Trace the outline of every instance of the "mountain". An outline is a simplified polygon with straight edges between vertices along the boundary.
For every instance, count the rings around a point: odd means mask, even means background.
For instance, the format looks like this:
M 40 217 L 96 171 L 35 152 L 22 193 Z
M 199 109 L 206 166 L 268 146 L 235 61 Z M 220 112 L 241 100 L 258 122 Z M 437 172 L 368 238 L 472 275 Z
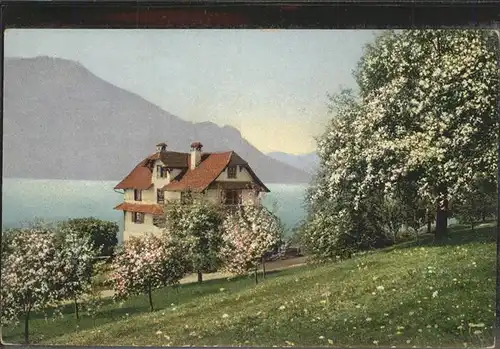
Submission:
M 283 163 L 290 165 L 296 168 L 307 172 L 313 174 L 317 168 L 319 164 L 319 158 L 315 152 L 304 154 L 298 155 L 280 152 L 273 152 L 265 154 L 268 156 Z
M 238 130 L 230 126 L 220 127 L 212 122 L 192 123 L 173 115 L 135 94 L 117 87 L 99 78 L 77 62 L 52 57 L 6 58 L 4 69 L 5 75 L 3 141 L 3 177 L 63 179 L 102 180 L 120 180 L 143 158 L 155 152 L 155 144 L 165 140 L 170 150 L 188 152 L 192 141 L 200 141 L 204 146 L 204 152 L 233 150 L 246 160 L 264 182 L 301 183 L 309 181 L 309 175 L 305 172 L 266 156 L 243 138 Z

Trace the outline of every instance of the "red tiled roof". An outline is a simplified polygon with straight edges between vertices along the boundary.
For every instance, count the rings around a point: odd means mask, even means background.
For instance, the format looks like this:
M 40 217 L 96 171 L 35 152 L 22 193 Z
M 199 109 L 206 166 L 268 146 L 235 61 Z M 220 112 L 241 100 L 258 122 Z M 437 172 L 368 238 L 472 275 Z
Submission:
M 152 166 L 150 165 L 151 161 L 159 160 L 159 154 L 155 153 L 142 161 L 119 183 L 115 187 L 115 189 L 134 189 L 147 190 L 152 184 Z
M 218 153 L 212 153 L 193 170 L 189 169 L 179 180 L 175 180 L 164 186 L 162 190 L 175 191 L 187 190 L 198 191 L 202 191 L 217 178 L 229 163 L 233 152 L 229 151 L 230 152 Z
M 133 189 L 146 190 L 150 188 L 152 184 L 152 175 L 154 162 L 159 159 L 169 168 L 177 168 L 182 169 L 181 173 L 168 184 L 163 187 L 163 190 L 174 191 L 179 191 L 190 190 L 199 192 L 205 190 L 224 170 L 229 165 L 237 165 L 245 167 L 256 182 L 266 192 L 270 191 L 260 180 L 244 160 L 232 151 L 217 153 L 203 153 L 201 157 L 201 162 L 195 169 L 191 170 L 188 165 L 190 161 L 190 153 L 168 152 L 161 152 L 153 154 L 142 161 L 119 183 L 115 187 L 115 189 Z
M 120 204 L 113 209 L 118 210 L 133 212 L 145 213 L 149 214 L 158 215 L 162 215 L 163 213 L 163 209 L 161 205 L 155 204 L 144 204 L 126 203 L 122 203 Z

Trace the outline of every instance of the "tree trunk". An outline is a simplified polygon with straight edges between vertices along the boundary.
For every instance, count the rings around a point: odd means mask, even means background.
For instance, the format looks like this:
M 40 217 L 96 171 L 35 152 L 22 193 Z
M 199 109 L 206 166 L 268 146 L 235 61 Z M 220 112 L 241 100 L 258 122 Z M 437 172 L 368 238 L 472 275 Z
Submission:
M 255 268 L 255 274 L 254 272 L 255 276 L 255 283 L 257 286 L 258 282 L 258 267 Z
M 265 258 L 263 256 L 262 261 L 262 265 L 263 271 L 262 273 L 264 279 L 266 276 L 265 262 Z
M 28 310 L 25 314 L 24 332 L 24 343 L 25 345 L 29 344 L 29 324 L 30 310 Z
M 444 205 L 437 204 L 436 217 L 436 230 L 435 235 L 436 239 L 441 239 L 446 237 L 447 235 L 448 212 L 448 201 L 446 198 L 444 201 Z
M 79 308 L 78 301 L 76 295 L 74 297 L 74 304 L 75 316 L 78 321 L 79 319 Z
M 152 296 L 152 292 L 151 285 L 148 285 L 148 295 L 149 299 L 150 311 L 153 312 L 154 310 Z
M 474 226 L 475 228 L 474 222 L 471 222 L 471 230 L 474 231 Z
M 430 209 L 428 208 L 426 208 L 426 217 L 425 215 L 427 222 L 427 234 L 431 234 L 432 230 L 432 218 L 430 213 Z
M 197 281 L 198 283 L 202 283 L 203 279 L 202 273 L 203 272 L 199 271 L 197 273 Z

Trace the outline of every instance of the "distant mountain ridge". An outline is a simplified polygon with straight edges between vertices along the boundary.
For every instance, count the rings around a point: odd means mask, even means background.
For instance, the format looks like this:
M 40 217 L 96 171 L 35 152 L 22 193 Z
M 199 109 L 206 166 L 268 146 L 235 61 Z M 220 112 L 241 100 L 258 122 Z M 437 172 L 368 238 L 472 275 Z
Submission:
M 136 164 L 147 156 L 155 152 L 155 143 L 166 141 L 170 150 L 187 152 L 192 141 L 201 141 L 206 152 L 233 150 L 246 160 L 264 182 L 277 183 L 303 183 L 309 180 L 310 175 L 304 171 L 266 156 L 243 138 L 238 130 L 231 126 L 220 127 L 212 122 L 191 123 L 173 115 L 135 94 L 115 86 L 94 75 L 81 64 L 70 60 L 47 57 L 30 58 L 6 58 L 4 67 L 5 83 L 4 112 L 3 177 L 62 179 L 119 180 L 129 173 Z
M 266 154 L 268 156 L 274 159 L 284 163 L 311 174 L 315 173 L 317 168 L 319 165 L 319 159 L 316 152 L 307 153 L 298 155 L 281 152 L 271 152 Z

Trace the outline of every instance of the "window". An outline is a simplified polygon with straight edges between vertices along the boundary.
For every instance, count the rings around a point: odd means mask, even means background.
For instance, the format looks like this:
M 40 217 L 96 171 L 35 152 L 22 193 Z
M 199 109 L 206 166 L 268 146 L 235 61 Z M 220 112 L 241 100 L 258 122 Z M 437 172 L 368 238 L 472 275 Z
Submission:
M 135 189 L 137 190 L 134 190 L 134 200 L 137 201 L 142 201 L 142 192 L 143 191 Z
M 132 221 L 137 224 L 143 224 L 144 222 L 144 214 L 139 212 L 132 212 Z
M 192 194 L 189 192 L 181 192 L 180 198 L 181 204 L 191 204 L 192 202 Z
M 241 191 L 239 190 L 227 190 L 225 193 L 225 204 L 228 205 L 241 205 L 242 203 Z
M 164 203 L 164 193 L 162 189 L 157 189 L 157 203 Z
M 232 167 L 228 167 L 227 172 L 227 177 L 233 179 L 237 177 L 237 170 L 236 166 L 230 166 Z
M 157 164 L 156 169 L 157 178 L 166 178 L 167 171 L 166 167 L 160 166 L 162 165 L 158 165 Z

